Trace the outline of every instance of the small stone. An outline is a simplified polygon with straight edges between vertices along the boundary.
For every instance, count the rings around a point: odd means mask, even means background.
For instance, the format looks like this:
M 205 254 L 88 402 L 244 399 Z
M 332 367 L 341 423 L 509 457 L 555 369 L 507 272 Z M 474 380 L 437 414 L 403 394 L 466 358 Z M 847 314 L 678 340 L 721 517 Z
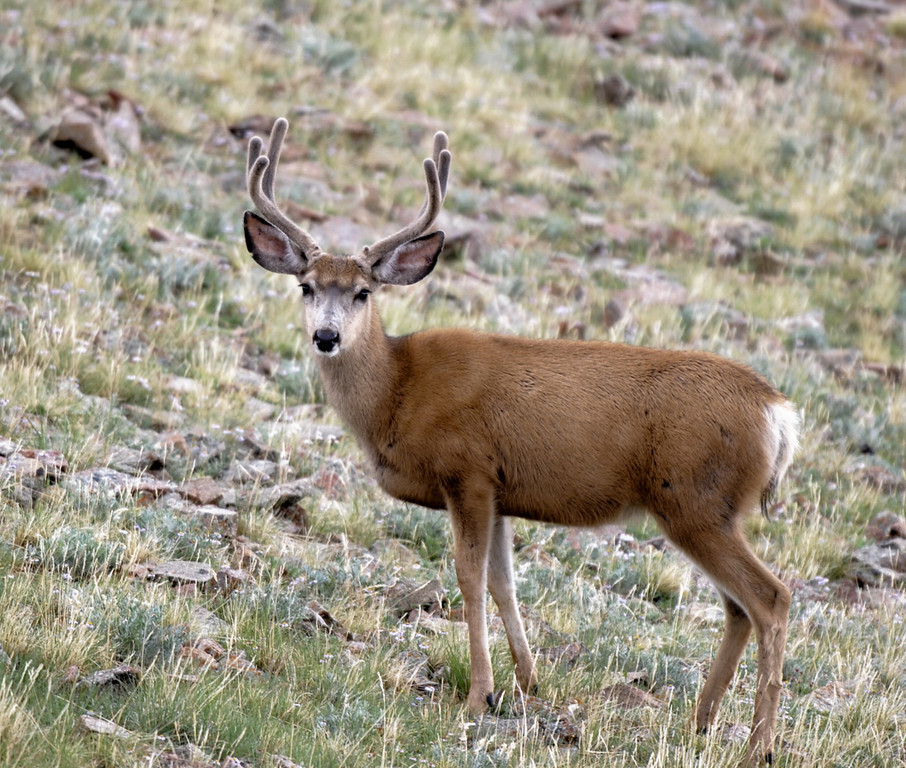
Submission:
M 197 380 L 185 377 L 177 376 L 170 376 L 164 384 L 164 388 L 171 393 L 183 395 L 201 395 L 204 391 L 204 386 Z
M 208 564 L 199 562 L 179 560 L 175 560 L 151 566 L 152 573 L 156 577 L 184 583 L 205 584 L 214 581 L 216 573 Z
M 866 529 L 866 535 L 870 538 L 878 542 L 895 538 L 906 539 L 906 519 L 895 514 L 888 510 L 882 512 L 872 519 Z
M 385 597 L 387 608 L 394 614 L 398 616 L 406 615 L 415 608 L 429 608 L 433 606 L 442 606 L 446 599 L 446 591 L 438 577 L 420 584 L 412 579 L 401 579 L 388 587 Z
M 209 610 L 201 606 L 197 606 L 191 611 L 189 622 L 189 630 L 195 634 L 203 636 L 220 635 L 224 635 L 228 633 L 231 628 L 229 624 L 221 619 Z
M 588 653 L 588 649 L 584 644 L 577 642 L 571 642 L 560 646 L 541 648 L 538 653 L 539 660 L 543 660 L 553 663 L 562 663 L 568 667 L 572 667 L 578 662 L 580 658 Z
M 121 445 L 112 449 L 107 456 L 104 463 L 112 469 L 131 475 L 140 475 L 146 472 L 159 472 L 164 469 L 163 459 L 157 454 L 151 451 L 132 449 Z
M 207 528 L 221 534 L 225 538 L 234 538 L 238 531 L 238 511 L 211 505 L 203 505 L 194 509 L 190 512 L 200 519 L 203 525 Z
M 614 704 L 623 709 L 630 709 L 644 707 L 660 709 L 664 708 L 664 703 L 650 694 L 634 686 L 624 683 L 618 683 L 604 688 L 601 695 L 605 701 Z
M 245 586 L 251 579 L 250 573 L 242 569 L 228 568 L 223 568 L 216 572 L 216 583 L 218 591 L 227 595 Z
M 107 670 L 101 670 L 88 675 L 77 682 L 77 685 L 89 687 L 116 686 L 134 685 L 138 682 L 141 672 L 138 668 L 127 665 L 121 665 Z
M 248 461 L 233 460 L 223 479 L 228 484 L 234 483 L 246 485 L 255 485 L 262 484 L 271 485 L 277 482 L 279 473 L 283 468 L 276 462 L 264 459 Z
M 603 12 L 600 24 L 601 33 L 609 38 L 617 40 L 632 36 L 638 31 L 640 20 L 640 10 L 634 3 L 617 1 L 607 3 Z
M 79 725 L 84 731 L 125 739 L 134 737 L 133 733 L 108 720 L 88 714 L 83 714 L 78 719 Z
M 856 551 L 852 556 L 849 568 L 849 574 L 861 586 L 893 586 L 899 588 L 906 586 L 906 539 L 892 538 L 887 540 L 866 546 Z
M 225 491 L 224 487 L 212 478 L 208 477 L 200 477 L 187 481 L 177 488 L 177 492 L 195 504 L 202 506 L 217 504 L 223 496 Z

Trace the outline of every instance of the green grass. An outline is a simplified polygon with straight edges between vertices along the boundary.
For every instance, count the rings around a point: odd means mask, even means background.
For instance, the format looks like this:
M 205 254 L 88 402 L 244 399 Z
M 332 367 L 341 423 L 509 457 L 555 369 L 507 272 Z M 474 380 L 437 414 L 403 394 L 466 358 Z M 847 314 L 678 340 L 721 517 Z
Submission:
M 233 757 L 257 768 L 284 756 L 303 766 L 723 766 L 742 756 L 746 745 L 723 730 L 697 737 L 686 725 L 722 631 L 714 591 L 679 554 L 520 522 L 516 561 L 518 591 L 533 649 L 585 648 L 574 662 L 539 661 L 540 696 L 552 710 L 577 706 L 580 737 L 568 745 L 531 732 L 482 738 L 464 710 L 469 665 L 465 632 L 397 619 L 385 609 L 385 590 L 399 579 L 442 579 L 453 620 L 461 607 L 445 515 L 395 502 L 378 491 L 352 438 L 320 442 L 298 427 L 307 419 L 335 425 L 307 347 L 296 285 L 255 267 L 241 239 L 246 144 L 227 129 L 255 113 L 291 120 L 278 195 L 328 215 L 315 229 L 323 240 L 382 236 L 421 202 L 420 162 L 436 129 L 449 131 L 454 155 L 447 233 L 478 232 L 465 256 L 446 255 L 427 283 L 378 298 L 390 333 L 456 324 L 547 338 L 580 324 L 588 336 L 655 346 L 709 349 L 749 364 L 775 382 L 805 413 L 802 446 L 773 517 L 748 521 L 754 547 L 794 589 L 776 765 L 888 766 L 905 759 L 902 590 L 875 590 L 856 603 L 837 590 L 872 518 L 884 511 L 902 514 L 902 493 L 869 483 L 866 466 L 902 481 L 906 465 L 906 401 L 902 383 L 862 369 L 834 372 L 821 356 L 843 348 L 900 372 L 906 358 L 906 235 L 904 231 L 904 17 L 899 11 L 877 22 L 890 42 L 878 52 L 875 37 L 850 41 L 823 7 L 798 15 L 779 2 L 690 3 L 642 12 L 640 32 L 621 43 L 597 38 L 594 3 L 544 21 L 505 18 L 500 4 L 225 2 L 39 3 L 11 0 L 0 11 L 0 95 L 26 113 L 24 125 L 0 110 L 0 436 L 30 449 L 62 451 L 69 469 L 56 485 L 0 472 L 0 764 L 14 768 L 162 764 L 161 754 L 195 744 L 206 766 Z M 65 476 L 103 465 L 114 447 L 153 451 L 173 481 L 222 476 L 234 462 L 249 459 L 253 442 L 281 459 L 284 473 L 315 482 L 299 511 L 260 509 L 235 482 L 240 538 L 233 541 L 153 495 L 78 490 Z M 44 138 L 78 93 L 99 106 L 113 89 L 139 107 L 142 150 L 108 168 L 52 146 Z M 137 566 L 176 558 L 247 569 L 238 591 L 188 590 L 138 576 Z M 224 622 L 213 639 L 258 671 L 201 668 L 182 651 L 197 639 L 192 610 L 202 607 Z M 744 216 L 771 225 L 731 266 L 714 257 L 714 227 Z M 749 725 L 757 650 L 751 645 L 721 711 L 720 723 Z M 492 623 L 492 659 L 506 717 L 515 717 L 512 667 L 504 634 Z M 625 710 L 603 699 L 603 688 L 637 679 L 663 706 Z M 779 32 L 757 46 L 784 66 L 789 78 L 778 83 L 751 60 L 750 18 Z M 93 687 L 71 682 L 121 663 L 140 669 L 133 685 Z M 601 102 L 595 87 L 612 74 L 624 77 L 636 94 L 623 109 Z M 112 720 L 133 734 L 124 739 L 83 732 L 77 722 L 87 712 Z M 639 274 L 682 287 L 684 302 L 646 300 Z M 396 670 L 416 654 L 434 694 L 405 686 Z M 310 605 L 316 601 L 354 638 L 313 628 Z M 651 522 L 631 521 L 626 528 L 636 543 L 657 535 Z M 257 416 L 262 403 L 279 412 L 308 404 L 288 420 Z M 627 310 L 616 326 L 604 324 L 614 298 Z

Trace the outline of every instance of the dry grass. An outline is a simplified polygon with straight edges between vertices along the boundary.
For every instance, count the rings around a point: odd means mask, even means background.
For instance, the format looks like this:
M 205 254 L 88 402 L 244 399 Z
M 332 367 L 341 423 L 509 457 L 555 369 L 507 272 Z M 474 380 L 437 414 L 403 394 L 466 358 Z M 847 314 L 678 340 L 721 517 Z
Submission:
M 53 486 L 33 505 L 22 502 L 20 477 L 0 473 L 0 763 L 10 767 L 161 764 L 161 753 L 194 743 L 212 766 L 232 756 L 253 767 L 276 765 L 279 754 L 305 766 L 725 766 L 742 756 L 754 685 L 755 649 L 750 647 L 720 715 L 727 728 L 697 737 L 685 725 L 721 632 L 713 591 L 676 552 L 623 546 L 593 531 L 573 538 L 556 529 L 520 522 L 516 574 L 534 647 L 583 646 L 576 662 L 540 662 L 541 696 L 554 710 L 578 706 L 577 739 L 480 735 L 463 710 L 469 659 L 460 629 L 441 634 L 390 615 L 382 595 L 394 579 L 441 577 L 454 619 L 460 603 L 443 516 L 390 501 L 373 487 L 354 442 L 315 443 L 295 424 L 255 414 L 310 403 L 312 418 L 332 424 L 303 336 L 297 287 L 252 265 L 240 240 L 245 142 L 226 129 L 252 116 L 286 114 L 292 122 L 279 195 L 329 215 L 317 231 L 341 240 L 384 234 L 421 199 L 418 163 L 437 127 L 451 133 L 455 160 L 444 225 L 449 233 L 474 235 L 464 253 L 448 252 L 428 284 L 379 297 L 390 332 L 456 324 L 549 337 L 581 324 L 588 336 L 660 346 L 710 348 L 762 370 L 805 411 L 803 445 L 773 519 L 749 522 L 755 548 L 794 589 L 776 765 L 888 766 L 904 760 L 903 590 L 836 591 L 871 518 L 885 510 L 902 513 L 906 397 L 895 377 L 906 359 L 903 19 L 899 13 L 866 22 L 877 35 L 860 38 L 824 5 L 807 13 L 772 2 L 643 6 L 640 31 L 621 43 L 602 38 L 590 4 L 554 18 L 512 17 L 516 4 L 325 2 L 82 2 L 14 2 L 0 10 L 0 94 L 26 112 L 25 125 L 0 113 L 0 435 L 30 448 L 63 451 L 71 474 L 103 463 L 115 446 L 157 451 L 174 479 L 223 475 L 248 434 L 277 452 L 296 476 L 319 479 L 307 507 L 308 535 L 287 534 L 287 520 L 238 502 L 251 581 L 228 598 L 130 577 L 131 566 L 177 558 L 227 566 L 245 550 L 152 500 Z M 79 91 L 97 105 L 112 88 L 140 106 L 142 151 L 108 168 L 52 147 L 43 138 Z M 202 670 L 180 655 L 200 605 L 225 622 L 215 639 L 263 674 Z M 741 218 L 770 226 L 734 260 L 718 257 L 713 232 Z M 122 689 L 70 684 L 69 668 L 84 675 L 123 662 L 140 668 L 139 681 Z M 426 656 L 435 696 L 393 682 L 404 652 Z M 314 599 L 361 638 L 361 646 L 306 627 L 307 607 Z M 661 704 L 629 710 L 604 699 L 602 689 L 637 679 Z M 502 632 L 492 632 L 492 657 L 511 717 L 512 667 Z M 123 740 L 81 732 L 75 722 L 87 711 L 109 718 L 134 734 Z M 892 378 L 827 363 L 840 348 L 891 368 Z M 623 108 L 607 104 L 600 84 L 621 75 L 636 93 Z M 651 281 L 686 292 L 681 301 L 644 292 Z M 657 534 L 652 524 L 635 521 L 628 528 L 635 543 Z M 754 45 L 754 14 L 777 35 Z M 865 468 L 889 472 L 892 487 L 873 485 Z M 775 77 L 753 50 L 784 66 L 786 79 Z M 608 325 L 609 301 L 621 303 L 623 318 Z

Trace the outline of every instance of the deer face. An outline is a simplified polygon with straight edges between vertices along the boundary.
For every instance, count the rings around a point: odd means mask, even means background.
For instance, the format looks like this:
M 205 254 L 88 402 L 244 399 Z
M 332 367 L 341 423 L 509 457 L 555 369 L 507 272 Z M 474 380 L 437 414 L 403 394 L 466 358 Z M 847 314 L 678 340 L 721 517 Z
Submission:
M 362 334 L 362 329 L 370 326 L 372 308 L 370 297 L 376 285 L 351 258 L 324 255 L 310 269 L 299 275 L 306 325 L 315 353 L 330 356 L 338 355 L 342 348 L 353 345 Z
M 246 212 L 244 225 L 247 248 L 257 263 L 270 271 L 297 275 L 300 284 L 307 332 L 316 354 L 328 356 L 339 355 L 343 349 L 352 347 L 373 325 L 371 293 L 383 284 L 409 285 L 423 279 L 433 270 L 443 246 L 444 233 L 439 231 L 407 241 L 374 263 L 369 264 L 364 257 L 338 256 L 317 252 L 309 256 L 275 227 L 254 213 Z
M 368 296 L 381 284 L 409 285 L 422 279 L 433 270 L 444 243 L 444 233 L 440 231 L 424 234 L 433 224 L 442 207 L 451 163 L 447 134 L 440 132 L 434 135 L 433 157 L 423 162 L 427 187 L 425 202 L 415 221 L 397 232 L 364 248 L 359 256 L 334 256 L 323 252 L 308 232 L 294 223 L 281 211 L 274 198 L 274 181 L 288 122 L 282 117 L 274 122 L 266 153 L 261 138 L 253 137 L 249 143 L 247 180 L 250 197 L 264 216 L 246 210 L 244 221 L 246 245 L 256 262 L 270 271 L 297 276 L 302 289 L 307 329 L 315 351 L 319 355 L 334 356 L 356 344 L 366 333 L 381 327 Z

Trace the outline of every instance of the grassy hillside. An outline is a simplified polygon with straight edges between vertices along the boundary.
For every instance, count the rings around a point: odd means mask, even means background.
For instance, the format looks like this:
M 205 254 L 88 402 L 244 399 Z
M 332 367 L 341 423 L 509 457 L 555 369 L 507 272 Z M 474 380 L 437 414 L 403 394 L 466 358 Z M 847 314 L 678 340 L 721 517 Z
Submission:
M 354 442 L 325 403 L 308 347 L 295 281 L 263 272 L 247 257 L 241 233 L 246 141 L 284 114 L 291 122 L 277 195 L 326 248 L 353 251 L 408 220 L 424 194 L 420 165 L 438 128 L 450 134 L 454 169 L 441 223 L 449 244 L 428 281 L 378 297 L 390 333 L 457 324 L 538 337 L 572 336 L 716 351 L 763 372 L 804 411 L 803 447 L 769 517 L 749 521 L 753 544 L 794 592 L 779 729 L 778 766 L 888 766 L 906 761 L 906 565 L 906 392 L 906 4 L 849 0 L 701 2 L 325 2 L 314 0 L 139 2 L 5 0 L 0 6 L 0 766 L 158 766 L 725 766 L 744 754 L 754 689 L 755 647 L 751 645 L 712 734 L 697 737 L 685 724 L 723 630 L 719 601 L 708 583 L 642 519 L 623 529 L 569 531 L 518 523 L 517 589 L 540 668 L 539 699 L 517 700 L 503 627 L 492 619 L 492 654 L 504 701 L 497 715 L 476 723 L 465 713 L 468 649 L 444 515 L 395 502 L 377 489 Z

